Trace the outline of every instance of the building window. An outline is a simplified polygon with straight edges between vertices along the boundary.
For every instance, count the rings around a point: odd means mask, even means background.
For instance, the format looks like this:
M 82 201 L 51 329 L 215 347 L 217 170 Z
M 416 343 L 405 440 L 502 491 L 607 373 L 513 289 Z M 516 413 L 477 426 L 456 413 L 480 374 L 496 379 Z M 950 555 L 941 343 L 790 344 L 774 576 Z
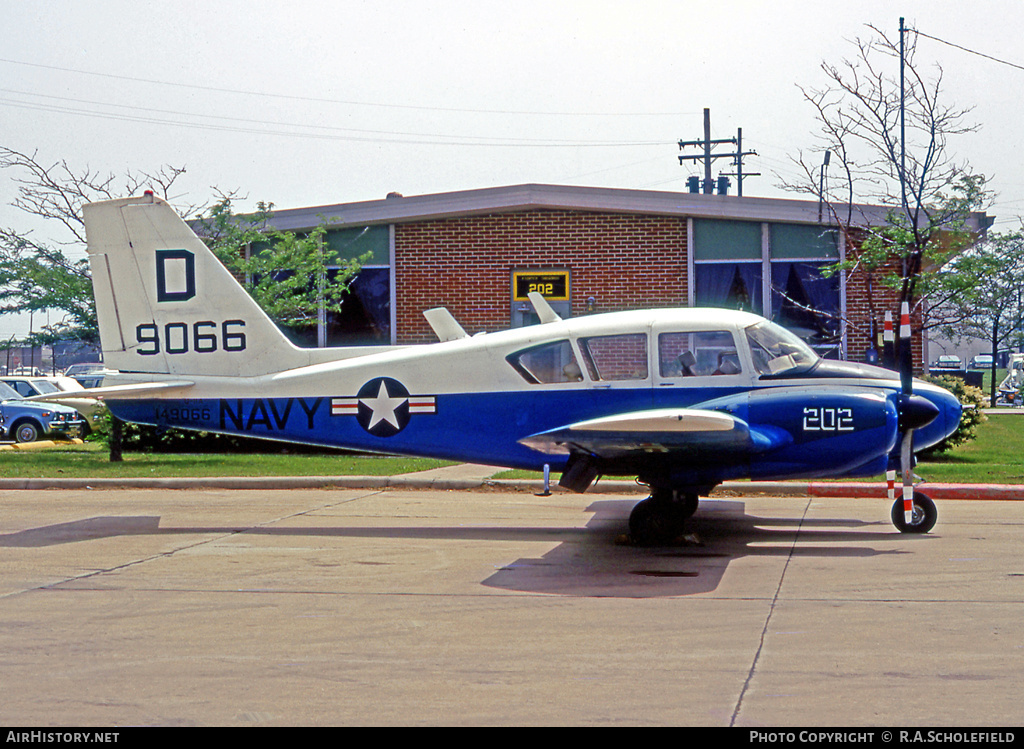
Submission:
M 696 306 L 734 309 L 763 314 L 763 270 L 762 263 L 717 262 L 695 265 L 695 296 Z
M 694 286 L 694 306 L 734 309 L 764 314 L 763 286 L 763 246 L 761 224 L 752 222 L 716 220 L 695 220 L 693 228 Z
M 754 222 L 694 219 L 693 224 L 693 305 L 737 309 L 762 315 L 792 330 L 823 354 L 838 353 L 841 342 L 841 284 L 839 274 L 829 275 L 822 270 L 840 260 L 838 233 L 834 230 L 816 225 L 758 223 Z
M 385 345 L 391 343 L 390 282 L 390 268 L 386 266 L 364 266 L 351 282 L 340 312 L 327 314 L 323 322 L 326 332 L 326 346 L 357 345 Z
M 838 353 L 841 340 L 841 294 L 839 274 L 823 273 L 823 269 L 839 261 L 838 237 L 835 230 L 814 225 L 774 224 L 770 228 L 771 296 L 771 319 L 794 332 L 823 355 Z

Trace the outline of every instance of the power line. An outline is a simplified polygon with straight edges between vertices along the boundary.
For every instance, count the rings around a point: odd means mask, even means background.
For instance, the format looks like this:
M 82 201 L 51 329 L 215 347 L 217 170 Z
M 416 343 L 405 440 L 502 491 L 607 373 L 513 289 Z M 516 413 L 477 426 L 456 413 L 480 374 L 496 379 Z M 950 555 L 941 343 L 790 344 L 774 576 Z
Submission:
M 935 37 L 913 28 L 913 31 L 919 35 L 935 41 L 990 60 L 1002 64 L 1022 70 L 1024 70 L 1024 66 L 1001 59 L 963 46 L 958 44 Z
M 122 113 L 102 112 L 61 105 L 15 99 L 0 99 L 0 105 L 117 120 L 246 133 L 281 135 L 297 137 L 357 140 L 376 142 L 392 142 L 482 146 L 493 145 L 551 147 L 623 147 L 665 145 L 663 141 L 585 141 L 549 138 L 544 139 L 516 138 L 372 130 L 313 124 L 249 119 L 245 118 L 203 114 L 109 103 L 77 98 L 48 95 L 0 88 L 0 93 L 42 98 L 63 102 L 126 110 Z M 167 118 L 163 116 L 189 117 L 220 121 L 237 125 L 185 121 Z M 278 131 L 262 129 L 272 127 L 298 128 L 322 132 Z
M 738 129 L 737 138 L 711 139 L 710 128 L 710 109 L 704 108 L 704 138 L 692 141 L 678 141 L 680 150 L 691 145 L 703 148 L 703 154 L 678 156 L 680 165 L 687 160 L 704 162 L 704 178 L 702 186 L 698 177 L 693 177 L 688 180 L 691 192 L 696 192 L 701 185 L 705 194 L 713 194 L 715 183 L 711 176 L 713 160 L 720 158 L 732 158 L 737 169 L 736 173 L 721 173 L 719 177 L 719 194 L 724 194 L 728 186 L 728 176 L 737 176 L 738 195 L 742 197 L 742 184 L 744 176 L 761 176 L 757 173 L 744 175 L 742 161 L 744 156 L 757 155 L 754 151 L 744 152 L 742 148 L 742 128 Z M 713 145 L 730 144 L 737 146 L 735 153 L 713 153 Z
M 668 112 L 561 112 L 463 108 L 397 104 L 313 97 L 191 84 L 82 70 L 51 65 L 32 63 L 0 57 L 0 62 L 68 73 L 155 85 L 168 86 L 216 93 L 255 96 L 288 100 L 352 106 L 377 107 L 381 108 L 471 114 L 490 114 L 536 116 L 628 117 L 675 117 L 692 113 Z

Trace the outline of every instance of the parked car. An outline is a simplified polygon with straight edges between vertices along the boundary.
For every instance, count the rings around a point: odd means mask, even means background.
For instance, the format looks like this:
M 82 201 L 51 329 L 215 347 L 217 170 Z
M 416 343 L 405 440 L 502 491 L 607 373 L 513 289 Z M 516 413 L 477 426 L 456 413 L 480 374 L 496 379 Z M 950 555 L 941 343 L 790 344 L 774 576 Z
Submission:
M 74 398 L 74 391 L 84 389 L 77 381 L 68 377 L 27 377 L 3 376 L 0 381 L 12 388 L 23 398 L 29 398 L 36 395 L 61 393 L 68 392 L 69 398 L 59 400 L 60 404 L 70 407 L 76 410 L 83 421 L 82 433 L 87 435 L 103 415 L 104 407 L 98 400 L 89 398 Z
M 989 354 L 978 354 L 973 357 L 971 366 L 975 369 L 991 369 L 993 362 L 993 357 Z
M 931 369 L 946 370 L 958 370 L 962 368 L 961 361 L 956 355 L 942 355 L 932 364 Z
M 42 437 L 70 437 L 78 435 L 85 423 L 75 409 L 54 403 L 27 401 L 7 384 L 0 382 L 0 417 L 2 417 L 4 438 L 20 442 L 32 442 Z
M 94 377 L 96 373 L 102 372 L 106 367 L 103 363 L 82 363 L 72 365 L 65 370 L 64 376 L 77 380 L 84 387 L 89 387 L 82 380 L 86 378 Z

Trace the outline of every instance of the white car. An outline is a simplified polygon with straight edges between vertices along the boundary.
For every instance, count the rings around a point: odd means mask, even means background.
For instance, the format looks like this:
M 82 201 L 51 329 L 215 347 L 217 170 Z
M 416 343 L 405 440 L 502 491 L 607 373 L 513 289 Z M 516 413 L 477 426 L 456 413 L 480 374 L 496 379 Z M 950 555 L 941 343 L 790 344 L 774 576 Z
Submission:
M 74 379 L 84 386 L 86 386 L 83 380 L 94 377 L 105 370 L 104 364 L 95 362 L 93 363 L 81 363 L 72 365 L 65 370 L 64 376 L 68 378 Z
M 954 355 L 940 355 L 935 363 L 933 363 L 931 369 L 936 370 L 959 370 L 962 366 L 960 359 Z
M 101 402 L 95 399 L 74 397 L 74 392 L 85 389 L 76 381 L 68 377 L 40 377 L 18 376 L 3 376 L 0 380 L 9 386 L 25 399 L 37 395 L 48 395 L 64 392 L 68 392 L 69 398 L 62 398 L 56 402 L 75 409 L 82 416 L 84 423 L 83 432 L 88 433 L 102 416 L 105 408 Z

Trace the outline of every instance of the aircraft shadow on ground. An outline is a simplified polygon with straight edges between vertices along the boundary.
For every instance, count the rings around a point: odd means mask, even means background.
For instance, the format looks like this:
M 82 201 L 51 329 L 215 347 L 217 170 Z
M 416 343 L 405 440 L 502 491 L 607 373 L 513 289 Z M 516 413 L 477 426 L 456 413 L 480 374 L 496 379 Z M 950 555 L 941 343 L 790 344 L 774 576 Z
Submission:
M 593 517 L 575 543 L 563 543 L 537 559 L 521 559 L 504 567 L 482 584 L 509 590 L 589 597 L 622 597 L 635 598 L 683 596 L 716 591 L 729 564 L 738 558 L 751 556 L 772 557 L 807 556 L 836 557 L 868 557 L 902 552 L 884 550 L 883 544 L 898 536 L 890 526 L 847 519 L 816 521 L 812 526 L 799 518 L 762 518 L 746 514 L 744 502 L 733 500 L 703 500 L 696 515 L 688 521 L 685 533 L 673 545 L 647 548 L 632 546 L 625 538 L 633 500 L 601 500 L 588 507 Z
M 635 499 L 597 500 L 586 509 L 593 515 L 584 528 L 475 526 L 301 527 L 260 526 L 160 527 L 160 516 L 101 516 L 0 535 L 0 547 L 18 548 L 44 547 L 119 536 L 144 535 L 246 534 L 288 537 L 336 537 L 456 541 L 543 542 L 557 544 L 540 558 L 522 558 L 504 566 L 481 583 L 485 586 L 514 591 L 588 597 L 617 597 L 638 598 L 694 595 L 716 591 L 729 564 L 738 558 L 754 556 L 767 557 L 865 557 L 903 552 L 885 549 L 894 539 L 906 540 L 886 523 L 844 519 L 804 521 L 799 517 L 757 517 L 747 514 L 744 502 L 735 500 L 704 500 L 697 514 L 688 522 L 685 534 L 672 545 L 642 549 L 627 542 L 628 517 Z

